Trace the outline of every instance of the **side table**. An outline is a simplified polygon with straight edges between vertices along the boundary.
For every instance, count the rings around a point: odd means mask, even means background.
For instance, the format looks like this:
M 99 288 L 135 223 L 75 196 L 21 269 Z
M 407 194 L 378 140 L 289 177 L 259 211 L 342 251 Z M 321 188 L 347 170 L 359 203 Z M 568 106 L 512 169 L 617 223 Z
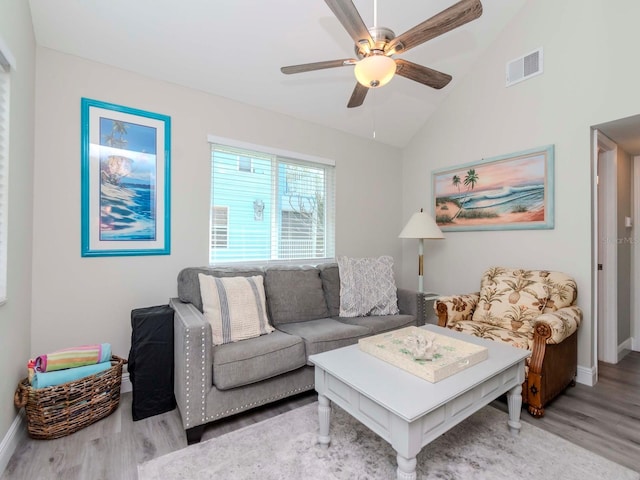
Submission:
M 423 293 L 417 293 L 418 299 L 418 316 L 417 325 L 420 326 L 427 324 L 438 324 L 438 319 L 433 307 L 434 301 L 442 295 L 432 292 L 425 292 Z

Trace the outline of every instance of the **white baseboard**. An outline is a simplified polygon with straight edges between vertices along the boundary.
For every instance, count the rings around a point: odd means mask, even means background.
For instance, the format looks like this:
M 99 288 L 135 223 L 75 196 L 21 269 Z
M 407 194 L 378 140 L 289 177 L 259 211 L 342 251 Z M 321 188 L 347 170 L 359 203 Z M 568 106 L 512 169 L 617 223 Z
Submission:
M 121 389 L 121 393 L 125 393 L 133 391 L 132 390 L 132 383 L 131 383 L 129 374 L 128 372 L 122 374 Z
M 7 433 L 0 443 L 0 476 L 8 464 L 11 457 L 15 451 L 18 445 L 27 435 L 26 427 L 24 423 L 24 409 L 21 409 L 12 423 Z
M 622 343 L 618 345 L 617 354 L 617 358 L 618 362 L 632 350 L 633 340 L 632 338 L 628 338 Z
M 582 366 L 578 366 L 577 371 L 576 382 L 582 384 L 589 386 L 594 386 L 597 382 L 597 374 L 595 368 L 586 367 Z

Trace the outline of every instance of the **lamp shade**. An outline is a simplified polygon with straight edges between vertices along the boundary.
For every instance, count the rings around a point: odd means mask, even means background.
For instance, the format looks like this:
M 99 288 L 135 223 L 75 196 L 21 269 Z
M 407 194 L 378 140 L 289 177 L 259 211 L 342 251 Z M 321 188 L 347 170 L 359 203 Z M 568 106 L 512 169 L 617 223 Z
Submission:
M 414 213 L 399 235 L 399 238 L 432 239 L 443 239 L 444 235 L 432 217 L 421 209 L 421 212 Z
M 370 88 L 374 88 L 382 86 L 388 83 L 393 77 L 396 71 L 396 62 L 391 58 L 382 54 L 375 54 L 364 58 L 357 63 L 355 67 L 355 75 L 358 82 L 364 86 Z

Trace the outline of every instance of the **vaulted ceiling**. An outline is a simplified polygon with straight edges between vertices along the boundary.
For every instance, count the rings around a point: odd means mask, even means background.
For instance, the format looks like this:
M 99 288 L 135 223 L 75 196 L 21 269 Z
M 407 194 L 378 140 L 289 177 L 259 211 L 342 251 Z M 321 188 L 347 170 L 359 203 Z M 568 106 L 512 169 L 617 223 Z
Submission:
M 37 43 L 42 46 L 220 96 L 367 138 L 375 137 L 377 141 L 399 147 L 405 146 L 462 78 L 468 73 L 504 27 L 528 0 L 482 0 L 483 13 L 480 18 L 412 49 L 400 57 L 452 75 L 454 80 L 442 90 L 435 90 L 399 76 L 383 87 L 369 92 L 363 106 L 351 109 L 345 107 L 355 86 L 354 69 L 350 66 L 284 76 L 280 71 L 280 66 L 354 57 L 354 42 L 323 0 L 29 0 Z M 398 35 L 454 4 L 456 0 L 377 0 L 377 24 L 391 29 Z M 374 0 L 353 0 L 368 27 L 374 25 Z

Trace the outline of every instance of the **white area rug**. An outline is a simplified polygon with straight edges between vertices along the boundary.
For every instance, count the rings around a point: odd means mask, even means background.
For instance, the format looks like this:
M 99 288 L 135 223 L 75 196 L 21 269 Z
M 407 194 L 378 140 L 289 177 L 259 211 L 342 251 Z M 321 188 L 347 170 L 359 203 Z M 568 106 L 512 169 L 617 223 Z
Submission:
M 330 479 L 387 480 L 396 479 L 396 454 L 390 445 L 340 409 L 334 406 L 331 421 L 332 444 L 327 450 L 319 447 L 316 440 L 318 419 L 316 402 L 265 421 L 154 459 L 138 467 L 139 480 L 202 480 L 209 479 L 242 480 L 250 479 L 273 480 L 303 479 L 320 480 Z M 610 461 L 524 422 L 519 436 L 514 437 L 508 432 L 505 413 L 489 406 L 484 408 L 424 448 L 417 458 L 417 480 L 504 480 L 525 479 L 580 480 L 640 480 L 640 474 Z

